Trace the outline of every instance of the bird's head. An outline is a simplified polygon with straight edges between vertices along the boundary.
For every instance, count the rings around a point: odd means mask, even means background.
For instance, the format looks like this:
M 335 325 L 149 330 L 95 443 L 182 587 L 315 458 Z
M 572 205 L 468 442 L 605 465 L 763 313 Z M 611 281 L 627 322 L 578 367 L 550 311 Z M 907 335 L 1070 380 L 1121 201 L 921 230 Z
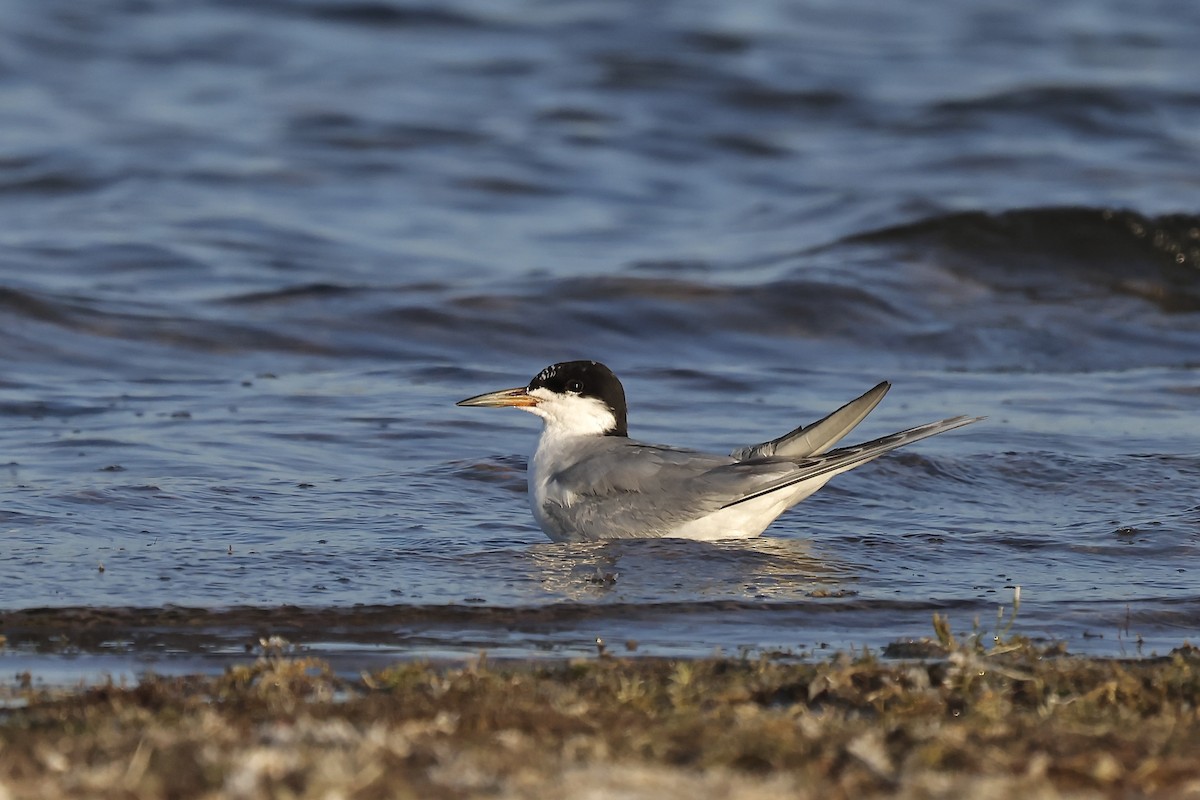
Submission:
M 627 408 L 622 384 L 608 367 L 596 361 L 572 361 L 551 365 L 540 372 L 526 386 L 491 392 L 459 401 L 458 406 L 501 407 L 516 407 L 542 417 L 547 427 L 562 435 L 594 435 L 627 436 Z

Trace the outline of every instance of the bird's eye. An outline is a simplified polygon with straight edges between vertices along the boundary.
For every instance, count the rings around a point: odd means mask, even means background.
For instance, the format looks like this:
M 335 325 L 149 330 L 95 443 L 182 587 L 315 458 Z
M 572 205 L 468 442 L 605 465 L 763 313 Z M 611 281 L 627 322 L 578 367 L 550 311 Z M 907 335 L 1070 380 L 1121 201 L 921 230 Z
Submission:
M 583 388 L 582 382 L 578 380 L 573 380 L 569 382 L 567 387 L 569 391 L 577 393 L 581 392 Z

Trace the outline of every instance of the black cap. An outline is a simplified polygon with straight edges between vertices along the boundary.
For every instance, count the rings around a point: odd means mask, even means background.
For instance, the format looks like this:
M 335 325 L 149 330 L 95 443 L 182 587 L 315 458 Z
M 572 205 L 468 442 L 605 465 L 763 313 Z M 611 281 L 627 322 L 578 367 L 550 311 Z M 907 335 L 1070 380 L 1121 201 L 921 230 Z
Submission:
M 606 365 L 593 361 L 582 360 L 558 363 L 547 367 L 531 380 L 527 388 L 529 392 L 540 387 L 561 394 L 573 393 L 581 396 L 595 398 L 605 403 L 612 413 L 616 421 L 615 427 L 605 435 L 627 437 L 627 409 L 624 391 L 622 385 L 614 373 Z

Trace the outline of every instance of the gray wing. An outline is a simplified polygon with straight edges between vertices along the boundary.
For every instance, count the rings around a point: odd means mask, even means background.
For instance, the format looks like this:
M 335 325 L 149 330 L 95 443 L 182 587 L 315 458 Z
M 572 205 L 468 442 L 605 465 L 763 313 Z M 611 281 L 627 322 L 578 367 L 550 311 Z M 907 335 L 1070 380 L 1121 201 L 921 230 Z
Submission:
M 773 492 L 786 490 L 811 479 L 823 482 L 838 473 L 854 468 L 894 449 L 984 419 L 961 416 L 909 429 L 858 445 L 807 458 L 760 457 L 738 462 L 734 458 L 613 438 L 600 439 L 575 464 L 555 474 L 550 480 L 558 485 L 559 493 L 570 498 L 566 505 L 548 501 L 542 511 L 556 522 L 560 530 L 577 532 L 582 539 L 662 536 L 690 521 Z
M 891 387 L 890 383 L 883 381 L 867 392 L 818 421 L 806 427 L 802 426 L 776 439 L 767 442 L 738 449 L 732 453 L 733 458 L 742 461 L 758 458 L 777 456 L 793 458 L 805 458 L 825 453 L 862 421 L 878 404 Z
M 825 455 L 791 462 L 795 468 L 792 474 L 767 482 L 748 491 L 742 496 L 721 507 L 727 507 L 751 500 L 776 491 L 784 490 L 810 480 L 829 477 L 861 465 L 897 448 L 916 442 L 934 435 L 979 421 L 985 418 L 960 416 L 904 430 L 859 445 L 833 450 Z
M 576 463 L 552 476 L 551 481 L 571 499 L 566 505 L 548 501 L 542 511 L 557 522 L 561 529 L 584 533 L 586 538 L 609 538 L 661 536 L 682 525 L 737 501 L 748 489 L 781 479 L 796 470 L 795 463 L 785 459 L 761 459 L 751 464 L 740 464 L 730 457 L 606 437 L 595 444 L 591 452 L 585 453 Z

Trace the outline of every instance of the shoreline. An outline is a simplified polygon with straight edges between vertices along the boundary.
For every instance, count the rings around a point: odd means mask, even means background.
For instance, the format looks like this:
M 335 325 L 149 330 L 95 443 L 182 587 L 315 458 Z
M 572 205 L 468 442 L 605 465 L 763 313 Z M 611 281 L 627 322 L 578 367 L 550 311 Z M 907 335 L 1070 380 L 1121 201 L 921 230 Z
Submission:
M 282 647 L 216 676 L 145 677 L 135 682 L 61 688 L 38 687 L 29 678 L 0 685 L 0 798 L 119 797 L 647 797 L 1013 797 L 1200 796 L 1200 651 L 1188 645 L 1157 659 L 1123 660 L 1062 655 L 1016 639 L 985 651 L 978 640 L 961 641 L 927 641 L 928 659 L 890 660 L 844 653 L 820 662 L 787 662 L 765 658 L 672 659 L 607 655 L 554 662 L 492 663 L 482 656 L 466 666 L 407 662 L 346 679 L 320 659 L 288 656 Z
M 0 610 L 0 667 L 9 672 L 53 673 L 73 678 L 111 674 L 133 677 L 147 670 L 177 675 L 188 673 L 217 674 L 228 666 L 250 663 L 263 649 L 263 642 L 282 640 L 293 654 L 328 660 L 343 675 L 413 659 L 460 665 L 484 653 L 499 661 L 552 661 L 605 654 L 687 659 L 764 656 L 802 661 L 827 659 L 839 652 L 871 652 L 884 659 L 937 657 L 924 643 L 931 619 L 944 628 L 938 637 L 973 639 L 1005 637 L 1017 624 L 1026 641 L 1045 650 L 1099 658 L 1153 658 L 1189 642 L 1174 620 L 1133 619 L 1126 604 L 1089 628 L 1075 621 L 1056 626 L 1054 611 L 1022 605 L 1016 591 L 1008 604 L 953 605 L 935 600 L 887 603 L 877 610 L 859 598 L 815 598 L 786 602 L 734 600 L 658 604 L 558 602 L 527 606 L 492 606 L 472 603 L 414 604 L 356 604 L 351 606 L 237 605 L 210 608 L 178 605 L 135 607 L 35 607 Z M 952 633 L 949 618 L 959 621 Z

